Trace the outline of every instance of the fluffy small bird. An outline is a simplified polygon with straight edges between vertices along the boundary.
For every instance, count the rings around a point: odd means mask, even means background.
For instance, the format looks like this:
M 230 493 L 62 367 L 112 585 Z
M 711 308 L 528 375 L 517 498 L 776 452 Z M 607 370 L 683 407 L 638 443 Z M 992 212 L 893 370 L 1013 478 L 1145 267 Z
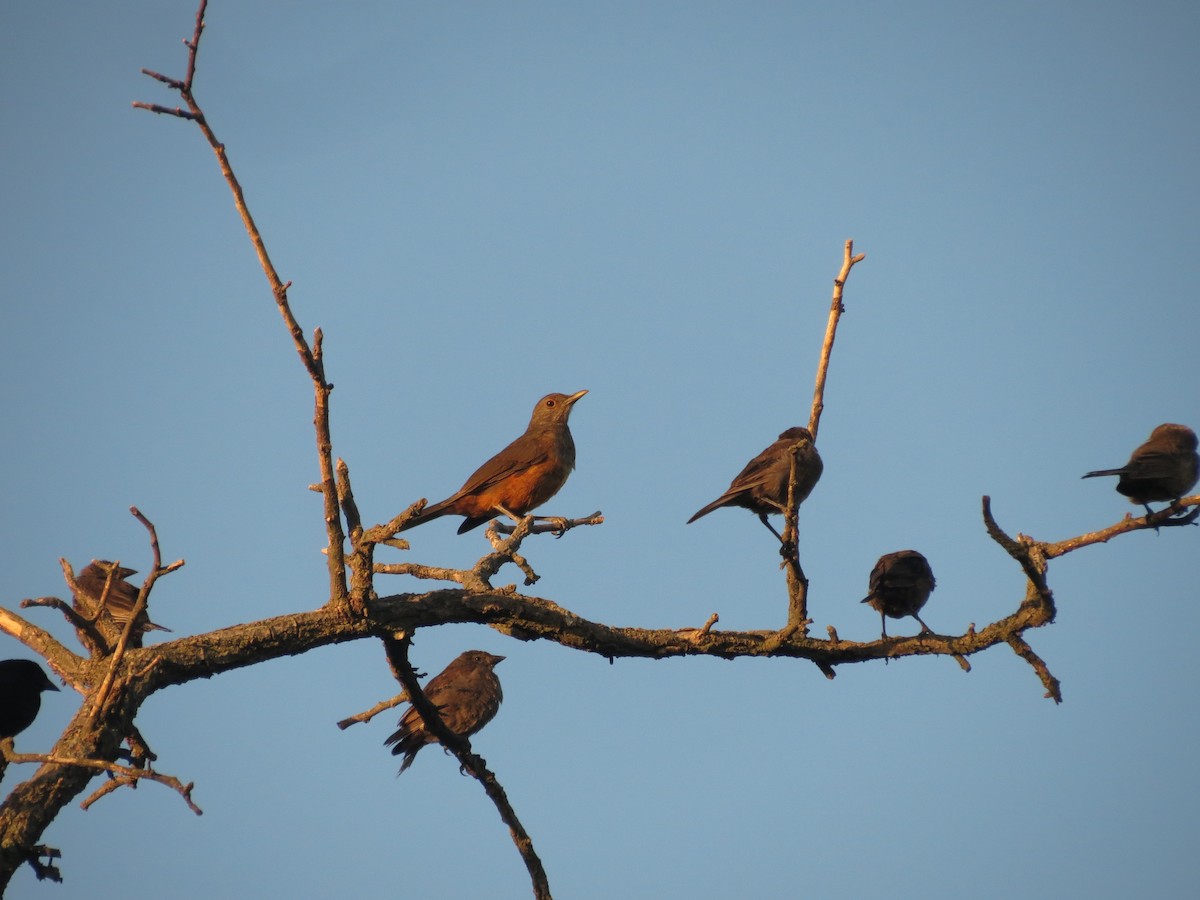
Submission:
M 781 433 L 776 441 L 751 460 L 733 480 L 728 488 L 721 496 L 698 511 L 688 520 L 687 525 L 721 507 L 741 507 L 757 514 L 761 522 L 782 542 L 782 537 L 768 521 L 768 515 L 785 512 L 793 447 L 800 446 L 797 464 L 797 481 L 795 496 L 797 506 L 808 497 L 823 472 L 823 463 L 813 443 L 813 436 L 806 427 L 792 427 Z
M 15 737 L 31 725 L 39 712 L 41 704 L 41 692 L 46 691 L 59 691 L 58 687 L 52 683 L 40 665 L 33 661 L 25 659 L 0 660 L 0 739 Z
M 1191 428 L 1180 424 L 1164 423 L 1155 428 L 1146 442 L 1137 448 L 1123 467 L 1088 472 L 1082 478 L 1119 475 L 1116 490 L 1135 504 L 1142 504 L 1149 515 L 1154 511 L 1147 504 L 1160 501 L 1173 502 L 1184 496 L 1200 479 L 1200 457 L 1197 453 L 1197 436 Z
M 881 614 L 882 637 L 886 638 L 886 616 L 899 619 L 910 615 L 922 625 L 922 633 L 933 632 L 917 615 L 927 601 L 936 584 L 930 565 L 922 554 L 914 550 L 901 550 L 881 556 L 873 568 L 869 580 L 869 593 L 861 602 L 869 604 Z
M 116 565 L 109 560 L 94 560 L 76 575 L 76 583 L 80 590 L 74 597 L 74 608 L 87 619 L 95 618 L 110 571 L 115 569 L 108 593 L 104 600 L 104 610 L 116 629 L 101 629 L 105 631 L 115 630 L 115 634 L 108 637 L 115 639 L 127 624 L 135 606 L 139 593 L 139 588 L 124 579 L 136 574 L 136 570 Z M 153 630 L 170 631 L 170 629 L 150 621 L 147 613 L 143 610 L 134 633 L 140 647 L 141 633 Z M 102 613 L 97 621 L 108 624 Z
M 443 501 L 430 505 L 399 529 L 403 531 L 448 514 L 465 516 L 458 529 L 460 535 L 501 514 L 522 517 L 549 500 L 562 488 L 575 465 L 576 453 L 568 422 L 573 405 L 589 391 L 582 390 L 570 395 L 551 393 L 541 398 L 535 407 L 525 432 L 477 469 L 458 491 Z
M 471 650 L 462 653 L 424 687 L 424 694 L 438 710 L 444 724 L 453 732 L 463 737 L 474 735 L 496 715 L 503 698 L 501 686 L 493 668 L 506 658 L 479 650 Z M 404 773 L 422 747 L 437 740 L 414 707 L 410 707 L 401 717 L 398 730 L 385 740 L 385 745 L 392 745 L 392 755 L 405 754 L 398 774 Z

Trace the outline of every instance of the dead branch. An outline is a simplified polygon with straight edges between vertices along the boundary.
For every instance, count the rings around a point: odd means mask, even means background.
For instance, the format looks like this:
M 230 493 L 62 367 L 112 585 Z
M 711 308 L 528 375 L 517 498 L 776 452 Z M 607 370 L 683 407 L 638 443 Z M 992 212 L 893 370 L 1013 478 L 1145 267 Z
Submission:
M 130 512 L 148 531 L 153 561 L 149 572 L 140 590 L 132 610 L 110 659 L 108 670 L 102 683 L 92 699 L 90 722 L 101 714 L 109 698 L 109 694 L 133 633 L 138 627 L 140 618 L 146 609 L 149 595 L 155 583 L 160 576 L 176 570 L 185 564 L 183 560 L 177 560 L 169 566 L 163 568 L 159 543 L 155 526 L 135 507 L 131 507 Z M 115 567 L 110 571 L 104 590 L 105 597 L 115 576 Z M 103 607 L 103 596 L 98 607 Z
M 368 710 L 340 720 L 336 724 L 339 729 L 344 730 L 354 724 L 370 722 L 376 715 L 409 701 L 406 691 L 401 693 L 388 700 L 379 702 Z
M 341 517 L 334 468 L 329 420 L 329 396 L 334 386 L 325 379 L 321 330 L 316 328 L 311 348 L 291 310 L 287 292 L 292 282 L 284 283 L 271 261 L 261 234 L 246 204 L 242 188 L 234 173 L 225 149 L 209 125 L 193 93 L 193 84 L 200 41 L 204 28 L 205 0 L 200 1 L 192 39 L 184 43 L 188 50 L 187 76 L 182 82 L 144 69 L 145 74 L 179 92 L 190 115 L 178 114 L 195 122 L 216 155 L 220 169 L 232 193 L 235 205 L 253 245 L 282 317 L 304 366 L 314 385 L 316 414 L 314 418 L 327 534 L 328 569 L 330 578 L 330 601 L 334 603 L 348 602 Z M 164 108 L 135 102 L 134 107 L 160 112 L 170 112 Z
M 10 743 L 0 741 L 0 750 L 6 762 L 19 764 L 34 763 L 64 766 L 73 766 L 109 772 L 120 777 L 108 782 L 80 806 L 86 810 L 100 797 L 125 784 L 134 785 L 140 780 L 150 780 L 167 786 L 179 793 L 189 808 L 197 815 L 203 815 L 202 810 L 194 804 L 191 798 L 193 783 L 184 784 L 173 776 L 163 774 L 148 768 L 125 766 L 103 760 L 67 757 L 54 754 L 18 754 L 10 751 Z
M 529 872 L 535 897 L 550 900 L 551 894 L 547 876 L 530 838 L 511 806 L 504 790 L 481 757 L 473 753 L 468 739 L 453 732 L 444 724 L 437 709 L 424 694 L 408 658 L 411 636 L 411 631 L 402 639 L 386 639 L 384 643 L 389 662 L 422 720 L 442 745 L 455 755 L 463 769 L 479 781 L 494 804 L 502 819 L 509 828 L 511 837 Z
M 818 435 L 820 418 L 824 408 L 823 398 L 830 358 L 836 334 L 837 326 L 844 309 L 842 300 L 843 288 L 853 266 L 865 259 L 865 254 L 853 255 L 853 239 L 845 241 L 843 263 L 838 275 L 835 279 L 830 312 L 818 366 L 808 428 L 815 442 Z
M 1107 542 L 1117 536 L 1135 531 L 1193 524 L 1200 516 L 1200 494 L 1180 499 L 1173 504 L 1148 516 L 1136 517 L 1127 513 L 1122 520 L 1106 528 L 1056 542 L 1041 544 L 1042 551 L 1049 560 L 1093 544 Z

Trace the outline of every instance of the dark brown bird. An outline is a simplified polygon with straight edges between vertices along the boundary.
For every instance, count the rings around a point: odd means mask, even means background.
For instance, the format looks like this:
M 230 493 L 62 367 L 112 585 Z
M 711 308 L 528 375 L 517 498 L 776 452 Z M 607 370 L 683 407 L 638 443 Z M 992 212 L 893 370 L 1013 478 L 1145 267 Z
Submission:
M 0 660 L 0 739 L 15 737 L 32 724 L 40 709 L 42 691 L 59 691 L 38 663 L 25 659 Z
M 797 481 L 795 497 L 798 506 L 808 497 L 823 472 L 823 463 L 814 445 L 812 435 L 806 427 L 792 427 L 780 434 L 778 439 L 748 463 L 734 479 L 725 493 L 698 511 L 688 520 L 688 524 L 720 507 L 742 507 L 756 513 L 764 525 L 782 542 L 782 537 L 768 521 L 768 514 L 785 512 L 790 471 L 792 447 L 801 443 L 797 464 Z
M 74 597 L 74 606 L 79 613 L 89 619 L 96 617 L 101 598 L 104 597 L 104 611 L 115 625 L 118 636 L 128 622 L 139 595 L 139 588 L 124 579 L 136 574 L 136 570 L 116 565 L 109 560 L 94 560 L 76 575 L 76 583 L 80 590 Z M 152 630 L 170 631 L 170 629 L 152 622 L 143 610 L 134 634 L 140 638 L 141 633 Z M 106 598 L 104 591 L 109 572 L 115 570 Z M 102 613 L 97 621 L 107 621 Z
M 1184 496 L 1200 479 L 1200 457 L 1197 453 L 1197 435 L 1185 425 L 1165 423 L 1155 427 L 1147 441 L 1135 450 L 1126 464 L 1120 468 L 1088 472 L 1082 478 L 1116 475 L 1120 477 L 1115 489 L 1133 503 L 1143 505 L 1149 515 L 1153 512 L 1147 504 L 1159 501 L 1173 502 Z
M 424 687 L 424 694 L 438 710 L 445 725 L 453 732 L 463 737 L 474 735 L 496 715 L 503 698 L 501 686 L 493 668 L 506 658 L 478 650 L 463 652 Z M 398 774 L 403 773 L 412 763 L 419 750 L 428 743 L 437 743 L 437 738 L 429 731 L 415 707 L 410 707 L 401 717 L 398 730 L 385 740 L 385 745 L 392 745 L 392 755 L 405 755 Z
M 562 488 L 575 464 L 575 446 L 567 423 L 573 405 L 589 391 L 583 390 L 571 395 L 552 392 L 539 400 L 525 432 L 480 467 L 457 492 L 445 500 L 427 507 L 402 527 L 401 531 L 448 514 L 465 516 L 457 531 L 462 534 L 501 514 L 519 518 L 546 502 Z
M 918 614 L 927 601 L 936 584 L 930 565 L 922 554 L 914 550 L 901 550 L 881 556 L 872 570 L 869 580 L 869 595 L 860 602 L 867 603 L 881 613 L 882 637 L 886 638 L 886 617 L 899 618 L 911 615 L 922 625 L 922 633 L 933 633 Z

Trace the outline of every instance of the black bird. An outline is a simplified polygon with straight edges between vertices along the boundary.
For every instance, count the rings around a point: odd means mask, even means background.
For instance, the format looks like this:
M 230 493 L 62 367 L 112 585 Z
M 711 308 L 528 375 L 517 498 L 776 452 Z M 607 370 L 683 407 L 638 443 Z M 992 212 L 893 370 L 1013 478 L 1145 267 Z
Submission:
M 76 575 L 76 583 L 80 590 L 74 597 L 74 608 L 86 618 L 91 619 L 97 615 L 97 611 L 110 571 L 116 568 L 104 605 L 104 609 L 116 629 L 102 629 L 106 632 L 112 630 L 116 633 L 108 636 L 115 641 L 128 623 L 139 594 L 139 588 L 124 579 L 136 574 L 136 570 L 119 566 L 107 560 L 94 560 Z M 171 631 L 151 621 L 144 610 L 132 637 L 136 638 L 136 645 L 140 646 L 141 633 L 152 630 Z M 105 616 L 100 614 L 98 621 L 108 624 Z
M 1092 471 L 1085 474 L 1083 478 L 1115 475 L 1120 477 L 1115 489 L 1133 503 L 1143 505 L 1149 515 L 1153 512 L 1148 503 L 1160 501 L 1173 502 L 1184 496 L 1200 479 L 1200 457 L 1197 453 L 1197 435 L 1187 426 L 1165 422 L 1155 428 L 1147 441 L 1137 448 L 1123 468 Z
M 0 739 L 15 737 L 33 723 L 40 709 L 42 692 L 47 690 L 58 691 L 58 687 L 52 683 L 40 665 L 32 660 L 22 659 L 0 660 Z
M 493 667 L 506 658 L 478 650 L 463 652 L 424 687 L 424 694 L 438 710 L 444 724 L 453 732 L 463 737 L 468 737 L 478 732 L 496 715 L 503 698 L 501 686 Z M 398 774 L 404 772 L 412 763 L 419 750 L 428 743 L 437 743 L 437 738 L 429 731 L 415 707 L 410 707 L 401 717 L 398 730 L 385 740 L 385 745 L 393 745 L 391 753 L 405 757 Z
M 921 619 L 918 614 L 927 601 L 936 584 L 930 565 L 922 554 L 914 550 L 901 550 L 881 556 L 871 571 L 869 582 L 869 595 L 860 602 L 867 603 L 881 613 L 882 637 L 887 638 L 885 617 L 900 618 L 911 615 L 922 625 L 922 633 L 932 633 L 931 629 Z
M 764 525 L 782 542 L 782 537 L 768 521 L 768 515 L 785 512 L 792 451 L 797 444 L 801 445 L 797 462 L 797 482 L 795 496 L 797 506 L 808 497 L 823 472 L 823 463 L 813 443 L 813 436 L 806 427 L 792 427 L 780 434 L 778 439 L 749 462 L 720 497 L 702 508 L 688 520 L 688 524 L 720 507 L 743 507 L 757 514 Z

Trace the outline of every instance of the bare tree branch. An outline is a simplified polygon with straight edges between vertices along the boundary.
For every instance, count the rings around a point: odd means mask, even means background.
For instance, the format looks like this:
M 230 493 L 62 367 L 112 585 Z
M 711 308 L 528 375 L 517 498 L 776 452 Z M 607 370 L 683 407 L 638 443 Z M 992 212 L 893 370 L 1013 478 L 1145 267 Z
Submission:
M 88 646 L 86 620 L 61 600 L 44 597 L 21 605 L 58 607 L 94 655 L 90 660 L 76 654 L 20 616 L 0 607 L 0 628 L 47 658 L 52 668 L 83 694 L 83 703 L 49 754 L 20 756 L 5 751 L 5 759 L 44 764 L 0 805 L 0 892 L 19 865 L 29 862 L 42 877 L 57 877 L 56 851 L 36 843 L 67 802 L 82 794 L 99 771 L 116 775 L 84 801 L 85 807 L 120 786 L 150 778 L 175 789 L 195 813 L 191 786 L 147 768 L 153 757 L 133 722 L 145 700 L 167 687 L 350 640 L 382 639 L 404 693 L 338 723 L 342 729 L 410 699 L 429 727 L 483 785 L 508 826 L 529 871 L 536 896 L 550 896 L 545 873 L 501 786 L 467 742 L 448 730 L 423 693 L 408 660 L 408 638 L 420 627 L 469 622 L 483 624 L 520 640 L 544 640 L 607 658 L 776 657 L 804 659 L 833 679 L 837 666 L 912 656 L 948 656 L 969 672 L 969 657 L 1003 642 L 1029 664 L 1055 702 L 1061 702 L 1060 684 L 1026 640 L 1026 631 L 1054 622 L 1056 601 L 1046 579 L 1049 559 L 1140 529 L 1193 524 L 1200 515 L 1200 495 L 1186 498 L 1157 513 L 1055 543 L 1010 536 L 995 522 L 989 497 L 983 497 L 982 512 L 986 531 L 1019 566 L 1026 582 L 1015 612 L 977 630 L 972 623 L 962 635 L 923 634 L 861 642 L 842 640 L 833 624 L 826 625 L 827 639 L 811 636 L 806 577 L 799 561 L 795 459 L 789 480 L 782 551 L 787 572 L 788 622 L 782 630 L 719 631 L 715 612 L 698 628 L 619 627 L 584 619 L 548 599 L 521 594 L 514 586 L 494 588 L 491 581 L 507 562 L 519 566 L 529 586 L 539 577 L 520 551 L 526 537 L 604 521 L 599 512 L 582 519 L 538 521 L 530 515 L 511 525 L 493 522 L 486 533 L 493 549 L 468 569 L 440 569 L 415 563 L 385 564 L 374 562 L 376 545 L 408 549 L 396 533 L 425 506 L 422 500 L 384 524 L 364 528 L 351 485 L 348 464 L 334 458 L 329 416 L 331 384 L 326 377 L 322 330 L 314 329 L 311 345 L 290 308 L 288 288 L 274 268 L 226 154 L 194 96 L 193 87 L 207 2 L 200 0 L 183 81 L 143 69 L 147 76 L 178 92 L 184 105 L 174 109 L 140 101 L 135 107 L 195 122 L 214 152 L 267 279 L 279 311 L 314 390 L 314 423 L 327 542 L 329 602 L 321 609 L 260 620 L 142 648 L 130 644 L 130 633 L 157 578 L 183 563 L 162 566 L 155 528 L 135 509 L 131 510 L 149 530 L 155 562 L 113 653 Z M 832 348 L 843 307 L 843 288 L 853 266 L 864 259 L 848 239 L 834 291 L 815 384 L 808 431 L 817 436 Z M 459 585 L 425 592 L 378 596 L 373 577 L 378 574 L 405 574 Z M 135 765 L 119 765 L 123 741 L 129 744 Z M 63 565 L 69 587 L 74 582 L 70 565 Z
M 846 240 L 844 247 L 844 258 L 840 272 L 835 279 L 830 313 L 817 371 L 813 400 L 808 428 L 815 442 L 818 435 L 820 418 L 824 408 L 823 398 L 832 348 L 836 335 L 837 326 L 844 309 L 842 301 L 843 288 L 853 266 L 865 259 L 865 254 L 853 255 L 853 240 Z
M 192 40 L 183 42 L 188 49 L 187 77 L 182 82 L 143 69 L 144 73 L 179 92 L 190 115 L 177 114 L 195 122 L 216 155 L 222 174 L 231 190 L 236 208 L 247 231 L 276 301 L 277 306 L 304 366 L 314 384 L 316 414 L 314 419 L 320 468 L 325 520 L 328 540 L 327 547 L 331 602 L 349 602 L 346 580 L 341 518 L 335 477 L 329 421 L 329 398 L 334 386 L 325 379 L 321 330 L 316 328 L 311 348 L 291 310 L 287 294 L 291 282 L 284 283 L 272 263 L 261 235 L 245 201 L 243 190 L 234 173 L 224 146 L 216 137 L 193 94 L 193 84 L 200 41 L 204 28 L 205 0 L 200 1 Z M 160 112 L 170 112 L 164 108 L 134 102 L 135 107 Z
M 548 879 L 530 838 L 508 800 L 506 793 L 492 772 L 487 768 L 485 760 L 472 752 L 469 740 L 450 730 L 443 721 L 437 709 L 424 694 L 408 658 L 408 651 L 411 644 L 411 631 L 401 639 L 387 638 L 384 642 L 389 662 L 426 727 L 437 737 L 438 741 L 455 755 L 463 769 L 479 781 L 509 829 L 513 841 L 525 863 L 531 879 L 534 896 L 540 900 L 550 900 L 551 894 Z
M 81 804 L 82 809 L 87 809 L 100 797 L 123 785 L 132 785 L 141 780 L 151 780 L 171 788 L 181 795 L 188 807 L 197 815 L 203 815 L 202 810 L 191 800 L 192 783 L 184 784 L 175 777 L 156 772 L 151 769 L 126 766 L 95 759 L 69 758 L 53 754 L 18 754 L 12 751 L 11 740 L 0 741 L 0 752 L 7 763 L 39 763 L 51 765 L 82 767 L 112 773 L 121 777 L 109 781 L 90 798 Z

